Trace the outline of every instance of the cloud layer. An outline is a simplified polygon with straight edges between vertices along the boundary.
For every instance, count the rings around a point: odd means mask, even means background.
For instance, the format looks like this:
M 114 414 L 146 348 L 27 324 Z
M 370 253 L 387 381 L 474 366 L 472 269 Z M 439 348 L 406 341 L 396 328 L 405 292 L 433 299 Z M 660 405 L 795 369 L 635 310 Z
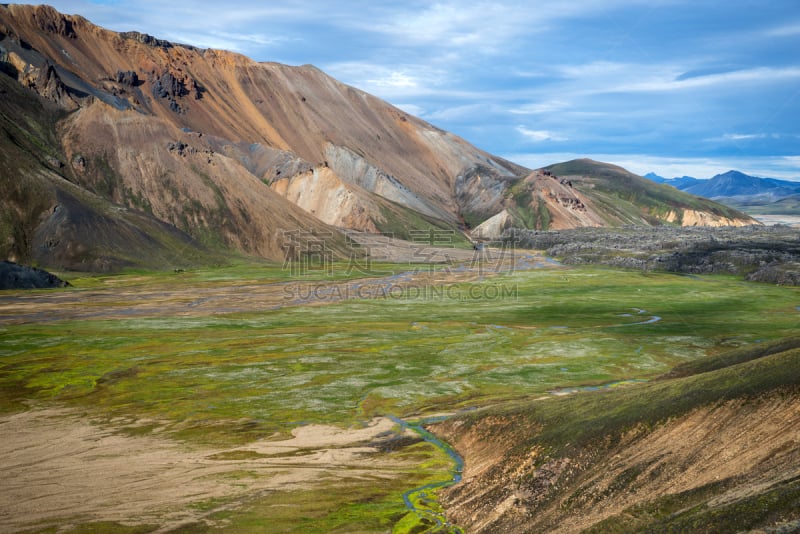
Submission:
M 546 154 L 604 157 L 608 160 L 668 161 L 673 175 L 689 174 L 689 168 L 724 171 L 735 165 L 743 171 L 769 170 L 777 177 L 800 178 L 800 54 L 800 4 L 794 0 L 777 0 L 759 5 L 743 0 L 701 2 L 680 0 L 469 1 L 445 0 L 389 3 L 352 0 L 333 4 L 320 0 L 246 1 L 173 3 L 123 0 L 50 0 L 61 11 L 82 14 L 94 22 L 118 31 L 137 29 L 163 38 L 204 47 L 232 49 L 262 61 L 315 65 L 346 83 L 359 87 L 499 155 L 539 161 Z M 699 168 L 697 161 L 712 162 Z

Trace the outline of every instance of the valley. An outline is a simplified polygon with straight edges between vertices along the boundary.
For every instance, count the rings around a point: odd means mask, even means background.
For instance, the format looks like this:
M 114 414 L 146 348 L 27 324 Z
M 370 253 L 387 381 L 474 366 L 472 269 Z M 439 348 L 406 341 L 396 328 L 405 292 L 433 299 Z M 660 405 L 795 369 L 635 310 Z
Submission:
M 68 532 L 99 531 L 161 532 L 244 531 L 267 518 L 276 531 L 382 531 L 409 532 L 436 528 L 430 514 L 407 509 L 403 494 L 414 488 L 437 487 L 452 478 L 452 458 L 401 424 L 441 414 L 471 414 L 474 408 L 512 406 L 531 398 L 546 403 L 593 394 L 576 392 L 563 397 L 572 388 L 621 382 L 609 390 L 632 391 L 676 367 L 796 334 L 800 302 L 797 289 L 749 283 L 721 275 L 684 276 L 584 266 L 564 267 L 534 251 L 516 250 L 500 263 L 478 264 L 465 259 L 443 264 L 375 263 L 371 268 L 383 274 L 371 279 L 341 263 L 299 279 L 286 265 L 248 263 L 176 273 L 139 273 L 69 278 L 72 288 L 0 294 L 0 426 L 16 438 L 3 440 L 0 463 L 16 482 L 2 496 L 0 524 L 4 530 L 43 530 L 72 524 Z M 289 289 L 305 283 L 329 290 L 347 284 L 377 285 L 381 280 L 401 290 L 297 303 Z M 466 448 L 465 468 L 474 470 L 476 457 Z M 459 439 L 446 433 L 463 455 Z
M 0 463 L 0 531 L 43 534 L 256 532 L 353 533 L 796 531 L 800 526 L 800 249 L 796 182 L 757 178 L 733 170 L 706 180 L 641 177 L 620 166 L 584 157 L 588 141 L 624 146 L 626 137 L 663 149 L 657 138 L 674 120 L 631 128 L 669 101 L 622 121 L 646 101 L 630 97 L 613 115 L 522 89 L 530 83 L 548 86 L 578 75 L 581 101 L 597 89 L 603 101 L 622 99 L 619 87 L 605 94 L 593 76 L 636 68 L 635 63 L 570 65 L 498 65 L 481 74 L 482 104 L 451 107 L 472 91 L 452 90 L 429 110 L 409 100 L 397 106 L 336 79 L 311 64 L 292 66 L 175 42 L 136 31 L 113 31 L 47 6 L 0 4 Z M 473 122 L 472 131 L 539 165 L 547 152 L 577 158 L 531 169 L 485 150 L 408 112 Z M 727 76 L 670 69 L 668 75 L 637 71 L 629 80 L 662 80 L 657 87 L 690 91 Z M 787 134 L 712 134 L 686 154 L 729 140 L 791 143 Z M 387 77 L 383 87 L 412 92 L 420 65 Z M 485 88 L 529 70 L 519 88 L 494 94 Z M 612 84 L 645 95 L 655 88 L 621 78 Z M 512 120 L 504 132 L 483 120 L 499 112 Z M 562 133 L 553 118 L 591 120 Z M 359 31 L 359 43 L 388 29 L 383 23 Z M 304 22 L 301 41 L 325 33 Z M 280 35 L 245 40 L 279 47 Z M 462 41 L 491 42 L 481 13 L 479 38 Z M 288 16 L 289 10 L 258 9 L 260 16 Z M 372 71 L 349 60 L 338 68 Z M 695 144 L 684 125 L 680 142 Z M 446 87 L 430 80 L 425 93 Z

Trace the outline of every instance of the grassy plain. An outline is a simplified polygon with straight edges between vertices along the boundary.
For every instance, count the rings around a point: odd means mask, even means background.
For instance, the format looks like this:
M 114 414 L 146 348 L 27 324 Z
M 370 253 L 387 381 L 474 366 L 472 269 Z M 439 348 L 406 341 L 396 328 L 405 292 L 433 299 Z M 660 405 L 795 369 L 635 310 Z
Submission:
M 592 268 L 522 270 L 475 279 L 407 279 L 404 286 L 385 285 L 388 290 L 365 299 L 352 286 L 334 298 L 324 291 L 309 299 L 308 287 L 324 289 L 334 281 L 358 279 L 363 274 L 338 266 L 334 273 L 317 273 L 306 288 L 284 287 L 285 305 L 226 312 L 230 303 L 220 297 L 218 312 L 195 314 L 189 292 L 285 283 L 291 277 L 279 266 L 243 265 L 180 274 L 146 273 L 72 279 L 73 290 L 32 294 L 37 299 L 73 295 L 81 309 L 91 308 L 96 296 L 132 290 L 173 300 L 170 315 L 137 311 L 135 301 L 108 315 L 110 303 L 80 320 L 14 321 L 15 314 L 25 315 L 28 292 L 0 295 L 0 413 L 10 414 L 31 408 L 67 406 L 85 413 L 97 424 L 112 426 L 129 435 L 158 434 L 195 446 L 233 447 L 290 434 L 294 427 L 315 423 L 358 427 L 378 414 L 409 418 L 545 395 L 558 388 L 654 377 L 680 364 L 760 341 L 782 338 L 797 332 L 800 292 L 796 289 L 745 283 L 728 276 L 693 277 Z M 415 460 L 419 468 L 398 471 L 392 480 L 323 480 L 302 490 L 269 493 L 223 506 L 208 505 L 207 521 L 191 525 L 190 531 L 208 529 L 239 532 L 267 524 L 276 531 L 379 531 L 393 528 L 410 531 L 425 526 L 406 511 L 401 495 L 409 489 L 449 479 L 449 460 L 443 452 L 421 442 L 383 451 L 387 459 Z M 402 266 L 371 266 L 398 272 Z

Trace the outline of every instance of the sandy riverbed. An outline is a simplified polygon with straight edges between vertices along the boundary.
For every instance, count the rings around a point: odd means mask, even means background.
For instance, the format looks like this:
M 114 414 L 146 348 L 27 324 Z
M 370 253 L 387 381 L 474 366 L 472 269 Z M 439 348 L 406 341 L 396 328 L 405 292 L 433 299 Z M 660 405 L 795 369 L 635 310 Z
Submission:
M 119 433 L 116 428 L 94 424 L 78 413 L 67 409 L 30 410 L 0 417 L 0 470 L 4 474 L 0 496 L 0 531 L 11 532 L 57 525 L 62 528 L 71 522 L 114 521 L 126 524 L 159 524 L 162 531 L 196 521 L 208 512 L 191 505 L 218 499 L 251 498 L 267 492 L 304 487 L 345 476 L 379 479 L 396 476 L 396 469 L 409 466 L 388 462 L 385 455 L 377 455 L 376 445 L 392 436 L 396 425 L 388 418 L 376 418 L 362 428 L 344 429 L 320 425 L 311 425 L 295 428 L 291 439 L 276 441 L 259 441 L 234 449 L 223 450 L 189 446 L 157 435 L 131 436 Z M 247 484 L 241 484 L 240 476 L 247 475 Z

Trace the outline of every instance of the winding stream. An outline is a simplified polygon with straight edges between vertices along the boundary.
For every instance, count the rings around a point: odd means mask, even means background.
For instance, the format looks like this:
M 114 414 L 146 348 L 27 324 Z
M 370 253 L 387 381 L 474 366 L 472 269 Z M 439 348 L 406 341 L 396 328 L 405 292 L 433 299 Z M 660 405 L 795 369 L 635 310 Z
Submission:
M 662 317 L 653 315 L 650 319 L 643 321 L 631 323 L 627 323 L 612 325 L 612 327 L 621 327 L 641 325 L 645 325 L 655 323 L 661 321 Z M 640 308 L 632 308 L 636 313 L 636 315 L 644 315 L 648 311 Z M 620 317 L 632 317 L 634 314 L 626 313 L 617 315 Z
M 410 429 L 426 441 L 449 456 L 453 463 L 451 471 L 452 478 L 446 481 L 433 483 L 408 490 L 402 495 L 407 508 L 415 513 L 421 518 L 426 519 L 435 525 L 436 532 L 452 532 L 463 534 L 463 530 L 459 527 L 448 522 L 446 517 L 438 502 L 434 492 L 454 485 L 461 481 L 464 464 L 463 458 L 447 443 L 441 440 L 425 429 L 424 425 L 444 421 L 448 416 L 443 416 L 426 418 L 413 422 L 406 421 L 398 417 L 389 415 L 390 419 L 404 429 Z M 550 395 L 558 396 L 567 395 L 583 391 L 590 391 L 613 388 L 648 381 L 645 379 L 629 379 L 615 381 L 600 385 L 559 388 L 549 391 Z M 639 322 L 613 325 L 617 327 L 652 324 L 661 320 L 661 316 L 653 316 L 647 320 Z M 632 308 L 636 315 L 644 315 L 648 311 L 638 308 Z M 491 324 L 488 328 L 501 329 L 506 327 Z M 620 317 L 630 317 L 634 314 L 624 313 Z
M 453 466 L 450 472 L 452 476 L 451 480 L 429 484 L 406 491 L 403 496 L 406 507 L 422 518 L 431 521 L 435 526 L 437 532 L 450 532 L 463 534 L 463 530 L 459 527 L 448 522 L 445 515 L 441 510 L 434 492 L 441 489 L 452 486 L 461 481 L 464 464 L 463 458 L 448 444 L 425 429 L 423 425 L 444 421 L 446 416 L 426 418 L 415 422 L 409 422 L 394 416 L 387 416 L 393 421 L 398 424 L 404 429 L 410 429 L 423 439 L 448 455 L 453 462 Z

